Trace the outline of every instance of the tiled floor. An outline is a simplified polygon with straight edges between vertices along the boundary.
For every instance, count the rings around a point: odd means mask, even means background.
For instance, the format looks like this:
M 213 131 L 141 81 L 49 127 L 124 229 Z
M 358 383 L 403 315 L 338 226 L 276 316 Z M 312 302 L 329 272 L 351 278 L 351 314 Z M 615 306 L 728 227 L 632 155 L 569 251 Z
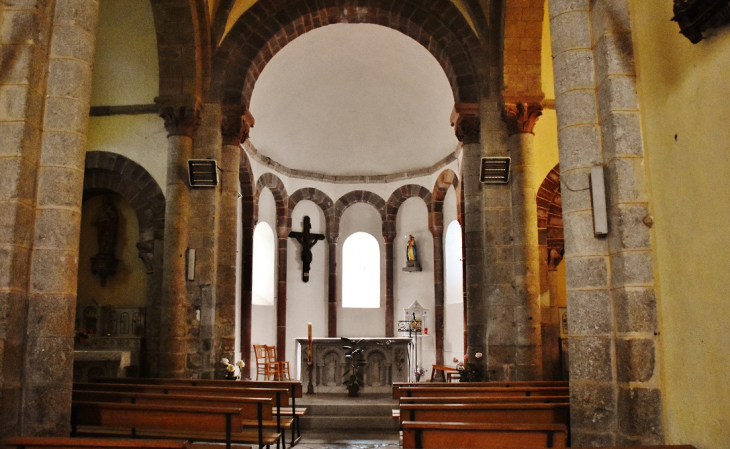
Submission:
M 303 434 L 300 442 L 294 447 L 298 449 L 367 449 L 384 448 L 400 448 L 399 433 L 360 433 L 356 434 L 332 433 L 313 433 L 309 432 L 305 435 Z

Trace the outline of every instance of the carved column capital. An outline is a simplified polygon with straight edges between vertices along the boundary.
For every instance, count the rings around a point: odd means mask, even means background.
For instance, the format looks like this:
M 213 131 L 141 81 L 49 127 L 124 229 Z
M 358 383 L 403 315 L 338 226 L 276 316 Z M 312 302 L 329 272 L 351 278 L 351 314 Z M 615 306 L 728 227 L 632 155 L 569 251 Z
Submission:
M 454 127 L 457 139 L 464 144 L 480 143 L 480 136 L 481 124 L 479 118 L 479 105 L 471 103 L 456 103 L 450 117 L 451 126 Z
M 534 127 L 538 119 L 542 115 L 543 105 L 539 102 L 520 102 L 512 103 L 504 102 L 502 109 L 502 120 L 506 123 L 508 130 L 510 136 L 521 133 L 525 133 L 534 134 Z
M 160 109 L 159 115 L 164 121 L 165 128 L 168 133 L 168 137 L 173 136 L 186 136 L 192 138 L 195 131 L 201 122 L 202 101 L 198 98 L 173 98 L 159 97 L 154 100 Z
M 224 110 L 221 123 L 221 131 L 224 145 L 229 145 L 238 146 L 247 140 L 249 136 L 250 128 L 253 128 L 255 121 L 253 115 L 248 111 L 244 112 L 242 108 L 235 108 L 235 110 Z

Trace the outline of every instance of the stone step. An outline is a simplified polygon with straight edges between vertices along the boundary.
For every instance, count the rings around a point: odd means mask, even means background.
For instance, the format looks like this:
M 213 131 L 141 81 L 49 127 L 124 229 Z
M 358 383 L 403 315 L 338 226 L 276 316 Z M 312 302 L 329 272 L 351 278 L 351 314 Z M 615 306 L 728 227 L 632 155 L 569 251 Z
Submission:
M 393 405 L 383 404 L 361 404 L 353 405 L 331 404 L 312 404 L 304 406 L 307 408 L 307 416 L 317 416 L 322 415 L 333 416 L 371 416 L 390 417 L 393 409 L 398 407 L 397 403 Z
M 345 416 L 333 414 L 329 415 L 319 415 L 303 416 L 300 423 L 302 431 L 309 430 L 314 430 L 318 432 L 336 430 L 366 431 L 373 430 L 387 430 L 398 431 L 398 421 L 390 417 L 376 416 Z

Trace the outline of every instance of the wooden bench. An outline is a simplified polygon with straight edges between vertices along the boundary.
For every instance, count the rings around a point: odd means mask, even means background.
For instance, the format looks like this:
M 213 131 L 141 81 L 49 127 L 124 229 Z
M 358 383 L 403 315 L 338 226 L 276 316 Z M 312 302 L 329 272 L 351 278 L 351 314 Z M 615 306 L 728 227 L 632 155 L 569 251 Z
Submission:
M 296 407 L 296 398 L 302 398 L 303 394 L 302 381 L 294 380 L 270 381 L 235 381 L 211 379 L 189 379 L 167 378 L 94 378 L 93 383 L 119 383 L 132 384 L 137 383 L 151 385 L 179 385 L 249 389 L 252 388 L 288 388 L 291 400 L 291 408 L 282 405 L 279 411 L 282 415 L 291 417 L 294 421 L 294 426 L 292 429 L 292 439 L 291 444 L 295 444 L 301 438 L 300 423 L 300 417 L 306 414 L 306 408 Z M 296 437 L 293 435 L 296 431 Z
M 694 446 L 690 445 L 655 445 L 653 446 L 623 446 L 601 447 L 592 447 L 590 448 L 586 447 L 574 448 L 575 449 L 698 449 Z
M 82 449 L 95 448 L 118 449 L 134 448 L 137 449 L 183 449 L 187 447 L 187 441 L 159 439 L 155 440 L 146 439 L 94 438 L 54 437 L 31 437 L 26 436 L 7 438 L 1 441 L 1 447 L 8 449 Z
M 170 385 L 163 384 L 155 385 L 136 383 L 132 384 L 120 383 L 74 383 L 73 391 L 124 392 L 159 394 L 170 394 L 196 396 L 220 396 L 234 398 L 257 397 L 270 398 L 274 400 L 273 408 L 277 424 L 277 430 L 283 433 L 283 429 L 292 428 L 292 445 L 299 441 L 299 437 L 295 435 L 294 418 L 286 417 L 285 408 L 281 404 L 289 404 L 290 390 L 285 388 L 238 388 L 189 386 L 182 383 Z
M 243 426 L 242 430 L 253 427 L 267 440 L 282 432 L 281 427 L 273 417 L 271 398 L 244 398 L 238 397 L 162 394 L 127 392 L 116 392 L 76 391 L 72 393 L 72 400 L 78 402 L 103 402 L 126 403 L 145 405 L 156 405 L 222 407 L 240 408 Z M 277 432 L 273 433 L 266 428 L 274 428 Z
M 506 381 L 504 382 L 463 382 L 455 383 L 433 382 L 409 383 L 411 382 L 395 382 L 392 387 L 393 399 L 398 399 L 401 397 L 400 388 L 405 387 L 442 388 L 489 387 L 498 388 L 527 387 L 561 387 L 568 388 L 569 385 L 567 381 Z
M 541 403 L 482 404 L 403 404 L 400 408 L 400 422 L 402 426 L 403 421 L 489 423 L 530 423 L 569 424 L 569 403 L 553 403 L 549 404 Z
M 469 387 L 465 386 L 459 387 L 446 387 L 442 388 L 434 387 L 403 387 L 399 388 L 399 394 L 403 397 L 444 397 L 448 396 L 455 397 L 476 397 L 480 396 L 484 397 L 493 396 L 568 396 L 569 392 L 567 387 Z
M 483 404 L 544 403 L 569 403 L 569 396 L 504 396 L 482 397 L 457 397 L 447 396 L 445 397 L 404 397 L 400 399 L 399 408 L 392 410 L 392 417 L 400 420 L 400 405 L 408 404 Z
M 97 437 L 128 435 L 134 437 L 187 439 L 191 441 L 222 442 L 230 449 L 233 443 L 256 443 L 261 448 L 276 444 L 281 438 L 280 433 L 274 436 L 264 435 L 262 431 L 243 431 L 242 412 L 240 408 L 222 407 L 199 407 L 160 405 L 149 405 L 103 402 L 72 402 L 72 436 L 86 435 Z
M 567 444 L 567 429 L 565 425 L 559 424 L 515 424 L 419 422 L 405 421 L 403 425 L 403 449 L 424 448 L 445 448 L 454 447 L 457 441 L 459 448 L 514 449 L 565 448 Z

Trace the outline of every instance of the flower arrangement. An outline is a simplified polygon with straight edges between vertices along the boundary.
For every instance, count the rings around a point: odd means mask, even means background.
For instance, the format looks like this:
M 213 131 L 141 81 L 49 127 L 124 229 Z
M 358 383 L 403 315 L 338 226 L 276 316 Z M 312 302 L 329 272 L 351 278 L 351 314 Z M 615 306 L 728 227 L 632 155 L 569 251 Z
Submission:
M 416 378 L 416 382 L 419 382 L 422 375 L 426 373 L 428 371 L 427 370 L 420 366 L 414 370 L 414 374 Z
M 453 359 L 460 376 L 460 382 L 475 382 L 483 380 L 483 375 L 482 368 L 475 363 L 469 361 L 469 355 L 465 353 L 463 362 L 460 362 L 456 357 Z M 478 352 L 473 356 L 477 359 L 481 359 L 484 355 L 480 352 Z
M 240 380 L 241 378 L 242 369 L 245 367 L 245 363 L 241 360 L 234 363 L 236 364 L 231 364 L 228 358 L 222 358 L 221 361 L 226 367 L 225 379 L 230 380 Z
M 78 329 L 75 333 L 75 340 L 79 343 L 84 343 L 86 340 L 91 338 L 94 332 L 93 329 Z

